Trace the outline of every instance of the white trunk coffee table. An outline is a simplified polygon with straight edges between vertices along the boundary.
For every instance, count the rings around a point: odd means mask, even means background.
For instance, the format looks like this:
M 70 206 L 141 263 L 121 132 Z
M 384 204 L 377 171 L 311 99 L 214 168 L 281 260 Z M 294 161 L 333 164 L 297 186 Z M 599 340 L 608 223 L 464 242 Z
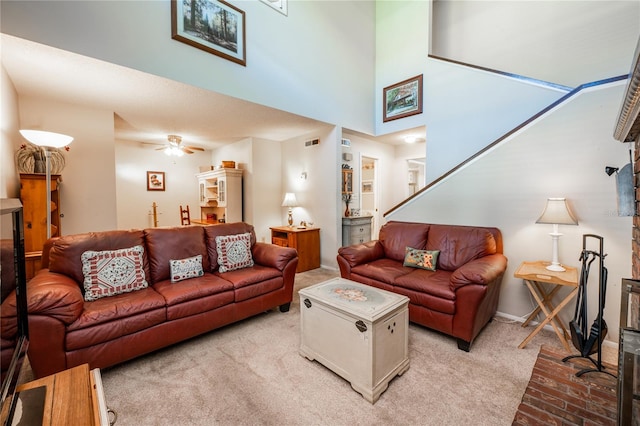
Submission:
M 409 368 L 408 349 L 408 297 L 340 278 L 335 278 L 299 291 L 301 315 L 301 335 L 300 354 L 311 360 L 316 360 L 351 383 L 352 388 L 361 394 L 368 402 L 375 403 L 393 378 L 397 375 L 401 375 Z

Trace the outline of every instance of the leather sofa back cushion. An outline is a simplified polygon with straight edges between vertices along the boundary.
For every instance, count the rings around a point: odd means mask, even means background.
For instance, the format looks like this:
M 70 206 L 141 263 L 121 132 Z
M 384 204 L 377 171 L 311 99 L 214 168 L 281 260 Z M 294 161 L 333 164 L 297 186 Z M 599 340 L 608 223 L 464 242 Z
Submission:
M 127 248 L 139 245 L 144 246 L 144 235 L 142 230 L 118 230 L 114 231 L 94 232 L 64 236 L 54 240 L 49 251 L 49 268 L 51 272 L 63 274 L 72 278 L 76 281 L 82 290 L 84 290 L 83 285 L 84 279 L 81 256 L 86 251 L 96 251 L 115 250 Z M 146 277 L 149 277 L 149 258 L 146 249 L 143 255 L 143 267 Z
M 430 225 L 421 223 L 400 222 L 390 221 L 381 227 L 379 234 L 379 238 L 384 249 L 385 257 L 402 262 L 404 261 L 406 247 L 409 247 L 420 250 L 425 248 L 427 240 L 427 235 Z
M 234 223 L 229 223 L 214 225 L 209 225 L 204 227 L 206 238 L 207 249 L 211 267 L 211 272 L 218 270 L 218 257 L 216 241 L 216 237 L 249 233 L 250 235 L 250 240 L 251 248 L 252 250 L 256 242 L 256 238 L 254 228 L 252 225 L 242 222 L 238 222 Z M 204 271 L 208 270 L 206 267 Z
M 185 227 L 149 228 L 144 230 L 149 259 L 151 283 L 156 283 L 161 281 L 170 279 L 170 260 L 183 259 L 199 255 L 202 255 L 202 266 L 205 271 L 209 269 L 209 255 L 208 257 L 203 227 L 199 226 L 189 226 Z
M 438 267 L 448 271 L 452 271 L 472 260 L 496 253 L 496 242 L 493 235 L 488 229 L 475 227 L 447 225 L 431 225 L 429 231 L 426 247 L 427 250 L 440 250 L 440 254 L 438 260 Z

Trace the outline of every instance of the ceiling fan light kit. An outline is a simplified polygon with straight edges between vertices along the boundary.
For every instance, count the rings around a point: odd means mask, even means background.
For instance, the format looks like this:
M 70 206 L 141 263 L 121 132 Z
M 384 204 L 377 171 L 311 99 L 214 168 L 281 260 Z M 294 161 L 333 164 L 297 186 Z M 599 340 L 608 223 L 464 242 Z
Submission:
M 199 147 L 191 146 L 182 146 L 182 137 L 178 135 L 168 135 L 167 137 L 169 144 L 168 146 L 157 149 L 159 150 L 163 150 L 164 153 L 169 156 L 175 156 L 182 157 L 185 153 L 192 154 L 196 151 L 204 151 L 204 149 Z

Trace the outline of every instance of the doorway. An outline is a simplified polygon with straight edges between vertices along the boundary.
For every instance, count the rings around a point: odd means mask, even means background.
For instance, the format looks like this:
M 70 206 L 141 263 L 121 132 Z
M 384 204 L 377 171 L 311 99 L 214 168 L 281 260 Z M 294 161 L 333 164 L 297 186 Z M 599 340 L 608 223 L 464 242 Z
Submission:
M 361 158 L 360 183 L 360 210 L 362 216 L 368 215 L 372 216 L 372 223 L 371 236 L 372 240 L 377 240 L 381 221 L 380 219 L 379 198 L 378 171 L 378 158 L 363 156 Z

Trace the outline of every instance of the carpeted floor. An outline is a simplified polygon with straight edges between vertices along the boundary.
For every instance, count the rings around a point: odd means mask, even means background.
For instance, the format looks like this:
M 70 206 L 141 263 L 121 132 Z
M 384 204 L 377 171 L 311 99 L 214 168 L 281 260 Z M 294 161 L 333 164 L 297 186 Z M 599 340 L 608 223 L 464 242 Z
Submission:
M 466 424 L 500 426 L 511 425 L 526 388 L 541 345 L 558 346 L 556 336 L 543 330 L 524 350 L 516 348 L 531 330 L 521 328 L 519 323 L 507 323 L 496 319 L 486 327 L 474 343 L 469 353 L 458 350 L 455 339 L 412 324 L 409 331 L 410 370 L 393 380 L 375 404 L 370 404 L 351 388 L 350 384 L 318 363 L 310 361 L 298 354 L 299 336 L 299 301 L 296 293 L 290 312 L 271 311 L 121 365 L 101 371 L 108 405 L 118 413 L 117 425 L 418 425 L 457 425 Z M 296 290 L 335 276 L 334 272 L 320 269 L 296 275 Z

